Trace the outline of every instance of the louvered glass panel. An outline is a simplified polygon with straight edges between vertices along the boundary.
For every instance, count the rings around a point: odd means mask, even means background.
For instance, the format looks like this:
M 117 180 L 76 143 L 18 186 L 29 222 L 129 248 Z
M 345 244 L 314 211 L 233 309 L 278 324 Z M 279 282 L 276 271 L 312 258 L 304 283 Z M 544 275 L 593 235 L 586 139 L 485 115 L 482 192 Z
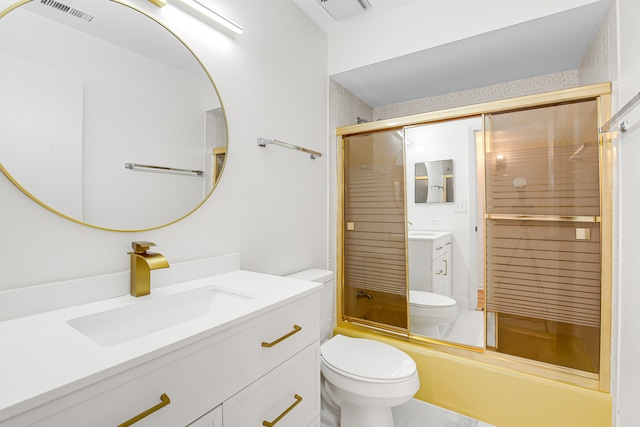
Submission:
M 490 324 L 488 328 L 495 331 L 495 336 L 489 338 L 489 346 L 498 352 L 594 373 L 599 371 L 601 302 L 600 190 L 599 147 L 597 129 L 597 108 L 596 100 L 487 116 L 486 128 L 486 226 L 487 284 L 486 307 Z
M 344 139 L 344 217 L 345 221 L 344 246 L 344 287 L 343 298 L 345 315 L 352 319 L 407 330 L 407 288 L 406 271 L 404 157 L 402 137 L 395 131 L 383 131 L 365 135 L 349 136 Z

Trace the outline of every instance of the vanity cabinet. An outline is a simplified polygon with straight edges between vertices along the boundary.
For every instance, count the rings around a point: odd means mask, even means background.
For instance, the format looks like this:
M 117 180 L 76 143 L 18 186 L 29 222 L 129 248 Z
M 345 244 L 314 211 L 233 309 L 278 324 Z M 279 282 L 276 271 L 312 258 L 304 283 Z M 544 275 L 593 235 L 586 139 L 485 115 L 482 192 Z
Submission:
M 452 287 L 451 272 L 450 268 L 451 264 L 451 252 L 447 251 L 431 262 L 432 266 L 432 274 L 433 292 L 437 294 L 451 296 L 452 292 L 451 285 Z
M 223 426 L 252 426 L 273 425 L 277 423 L 278 427 L 294 427 L 307 426 L 312 419 L 311 415 L 319 413 L 320 409 L 317 393 L 320 388 L 320 376 L 318 371 L 319 361 L 319 347 L 310 346 L 296 355 L 284 364 L 275 369 L 223 403 Z
M 186 345 L 155 359 L 143 362 L 128 370 L 107 378 L 103 378 L 84 388 L 49 402 L 0 424 L 2 427 L 31 425 L 39 427 L 49 426 L 110 427 L 119 426 L 147 410 L 153 412 L 131 425 L 138 427 L 169 427 L 184 426 L 207 427 L 243 427 L 251 425 L 260 426 L 279 417 L 278 427 L 309 425 L 320 414 L 318 294 L 316 293 L 266 312 L 212 335 Z M 169 396 L 170 404 L 162 401 L 163 395 Z
M 220 405 L 214 409 L 188 425 L 187 427 L 222 427 L 222 405 Z
M 451 267 L 451 252 L 452 244 L 451 233 L 447 232 L 432 232 L 410 231 L 408 244 L 409 248 L 408 262 L 409 264 L 409 283 L 410 289 L 426 292 L 431 292 L 443 295 L 450 296 L 452 292 Z

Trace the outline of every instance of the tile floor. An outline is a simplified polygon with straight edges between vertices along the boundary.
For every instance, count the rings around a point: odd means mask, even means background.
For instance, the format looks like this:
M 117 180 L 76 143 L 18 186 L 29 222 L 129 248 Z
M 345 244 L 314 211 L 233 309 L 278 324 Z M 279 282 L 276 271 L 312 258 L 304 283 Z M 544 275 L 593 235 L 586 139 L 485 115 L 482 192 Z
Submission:
M 408 402 L 392 409 L 394 419 L 395 427 L 494 427 L 494 426 L 465 416 L 436 406 L 431 404 L 414 399 Z

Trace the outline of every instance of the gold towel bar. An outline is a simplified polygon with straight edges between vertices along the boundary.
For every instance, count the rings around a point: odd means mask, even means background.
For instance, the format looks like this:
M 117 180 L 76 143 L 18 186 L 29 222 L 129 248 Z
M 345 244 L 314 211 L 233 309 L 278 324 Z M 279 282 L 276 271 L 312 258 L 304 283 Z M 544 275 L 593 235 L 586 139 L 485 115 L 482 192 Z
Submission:
M 293 325 L 293 331 L 292 331 L 276 340 L 270 343 L 264 342 L 263 341 L 261 345 L 264 347 L 270 348 L 281 342 L 286 339 L 298 332 L 303 328 L 297 325 Z
M 163 393 L 160 397 L 161 401 L 160 403 L 150 408 L 127 421 L 119 425 L 118 427 L 128 427 L 141 420 L 149 415 L 170 404 L 170 399 L 167 395 Z
M 294 398 L 297 400 L 281 414 L 274 420 L 271 422 L 265 421 L 261 424 L 265 427 L 272 427 L 278 422 L 285 416 L 296 406 L 302 401 L 302 397 L 295 393 Z
M 547 221 L 570 222 L 578 222 L 597 223 L 601 222 L 601 216 L 573 216 L 551 215 L 533 215 L 511 214 L 485 214 L 485 219 L 502 220 L 514 220 L 537 221 Z

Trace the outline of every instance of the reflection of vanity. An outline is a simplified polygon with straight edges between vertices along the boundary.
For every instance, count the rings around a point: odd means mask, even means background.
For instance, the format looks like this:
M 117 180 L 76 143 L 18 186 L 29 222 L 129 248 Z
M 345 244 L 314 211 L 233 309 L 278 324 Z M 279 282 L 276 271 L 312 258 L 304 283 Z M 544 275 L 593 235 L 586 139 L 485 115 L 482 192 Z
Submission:
M 13 320 L 0 325 L 0 338 L 10 351 L 0 355 L 0 373 L 5 387 L 0 392 L 0 426 L 119 426 L 147 410 L 156 410 L 133 425 L 138 426 L 191 426 L 204 427 L 270 425 L 277 419 L 282 426 L 318 426 L 320 407 L 318 317 L 317 312 L 318 284 L 238 270 L 154 289 L 143 301 L 124 296 L 42 313 Z M 124 342 L 98 344 L 102 338 L 94 332 L 80 332 L 69 324 L 76 319 L 96 319 L 96 313 L 107 313 L 136 306 L 136 312 L 143 312 L 142 304 L 153 303 L 211 289 L 244 296 L 232 305 L 224 303 L 207 315 Z M 178 300 L 171 300 L 173 309 L 164 311 L 166 317 L 174 317 L 181 305 Z
M 408 235 L 409 255 L 409 289 L 435 293 L 451 297 L 452 292 L 451 285 L 451 248 L 452 244 L 451 233 L 447 232 L 427 231 L 410 230 Z

